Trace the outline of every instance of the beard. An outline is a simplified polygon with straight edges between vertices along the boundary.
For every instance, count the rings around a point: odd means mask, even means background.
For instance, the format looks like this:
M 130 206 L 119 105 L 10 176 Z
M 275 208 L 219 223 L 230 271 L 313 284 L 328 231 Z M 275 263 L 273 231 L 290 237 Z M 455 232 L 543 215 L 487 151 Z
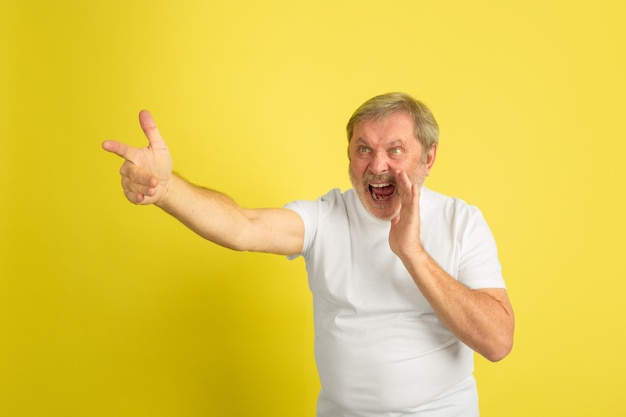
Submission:
M 351 182 L 361 202 L 368 212 L 375 217 L 381 220 L 390 220 L 396 217 L 400 210 L 399 196 L 397 193 L 397 182 L 395 176 L 391 174 L 376 175 L 368 173 L 361 179 L 357 178 L 350 168 L 349 174 Z M 386 187 L 375 187 L 371 184 L 384 184 Z
M 366 171 L 362 178 L 359 178 L 350 165 L 349 170 L 349 175 L 352 185 L 356 192 L 362 204 L 370 214 L 379 219 L 384 220 L 391 220 L 399 215 L 401 207 L 401 199 L 396 176 L 391 171 L 378 175 Z M 420 160 L 413 167 L 407 171 L 410 180 L 413 184 L 417 184 L 421 189 L 429 172 L 428 167 L 424 162 L 425 157 Z

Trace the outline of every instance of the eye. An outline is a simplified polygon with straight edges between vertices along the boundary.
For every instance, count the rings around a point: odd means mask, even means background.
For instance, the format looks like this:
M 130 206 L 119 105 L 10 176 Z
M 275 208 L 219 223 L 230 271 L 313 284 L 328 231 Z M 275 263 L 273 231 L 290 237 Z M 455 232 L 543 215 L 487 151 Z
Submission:
M 402 148 L 396 147 L 395 148 L 391 148 L 389 151 L 390 154 L 396 156 L 402 154 Z
M 357 149 L 358 154 L 359 153 L 363 153 L 362 154 L 369 152 L 369 148 L 365 147 L 367 146 L 359 146 Z

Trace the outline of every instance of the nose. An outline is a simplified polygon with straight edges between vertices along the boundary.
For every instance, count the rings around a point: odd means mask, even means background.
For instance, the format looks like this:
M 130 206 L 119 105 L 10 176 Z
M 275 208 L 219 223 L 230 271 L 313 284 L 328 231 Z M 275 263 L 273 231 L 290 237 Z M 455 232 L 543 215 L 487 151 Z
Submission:
M 388 172 L 390 168 L 388 158 L 385 152 L 378 152 L 373 154 L 370 164 L 370 170 L 373 174 L 378 175 L 383 174 Z

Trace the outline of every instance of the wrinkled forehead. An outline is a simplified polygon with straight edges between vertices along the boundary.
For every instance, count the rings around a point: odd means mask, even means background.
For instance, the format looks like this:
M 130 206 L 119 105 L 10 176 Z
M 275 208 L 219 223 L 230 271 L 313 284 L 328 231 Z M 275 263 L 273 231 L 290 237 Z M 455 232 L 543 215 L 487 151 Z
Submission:
M 413 120 L 409 113 L 404 111 L 397 111 L 389 114 L 378 115 L 356 121 L 352 127 L 351 136 L 348 138 L 351 143 L 354 140 L 367 141 L 377 139 L 395 140 L 418 139 L 415 135 L 415 125 Z

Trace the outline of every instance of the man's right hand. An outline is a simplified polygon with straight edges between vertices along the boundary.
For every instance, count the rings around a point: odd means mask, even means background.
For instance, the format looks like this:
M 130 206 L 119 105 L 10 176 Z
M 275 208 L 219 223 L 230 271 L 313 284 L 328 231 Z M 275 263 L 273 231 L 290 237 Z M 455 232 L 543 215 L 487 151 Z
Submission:
M 134 204 L 155 204 L 163 201 L 166 196 L 172 176 L 172 158 L 165 142 L 161 136 L 152 117 L 148 111 L 144 110 L 139 113 L 140 125 L 150 145 L 143 148 L 135 148 L 120 142 L 110 140 L 103 142 L 102 148 L 107 151 L 116 154 L 125 160 L 120 170 L 122 187 L 126 198 Z

